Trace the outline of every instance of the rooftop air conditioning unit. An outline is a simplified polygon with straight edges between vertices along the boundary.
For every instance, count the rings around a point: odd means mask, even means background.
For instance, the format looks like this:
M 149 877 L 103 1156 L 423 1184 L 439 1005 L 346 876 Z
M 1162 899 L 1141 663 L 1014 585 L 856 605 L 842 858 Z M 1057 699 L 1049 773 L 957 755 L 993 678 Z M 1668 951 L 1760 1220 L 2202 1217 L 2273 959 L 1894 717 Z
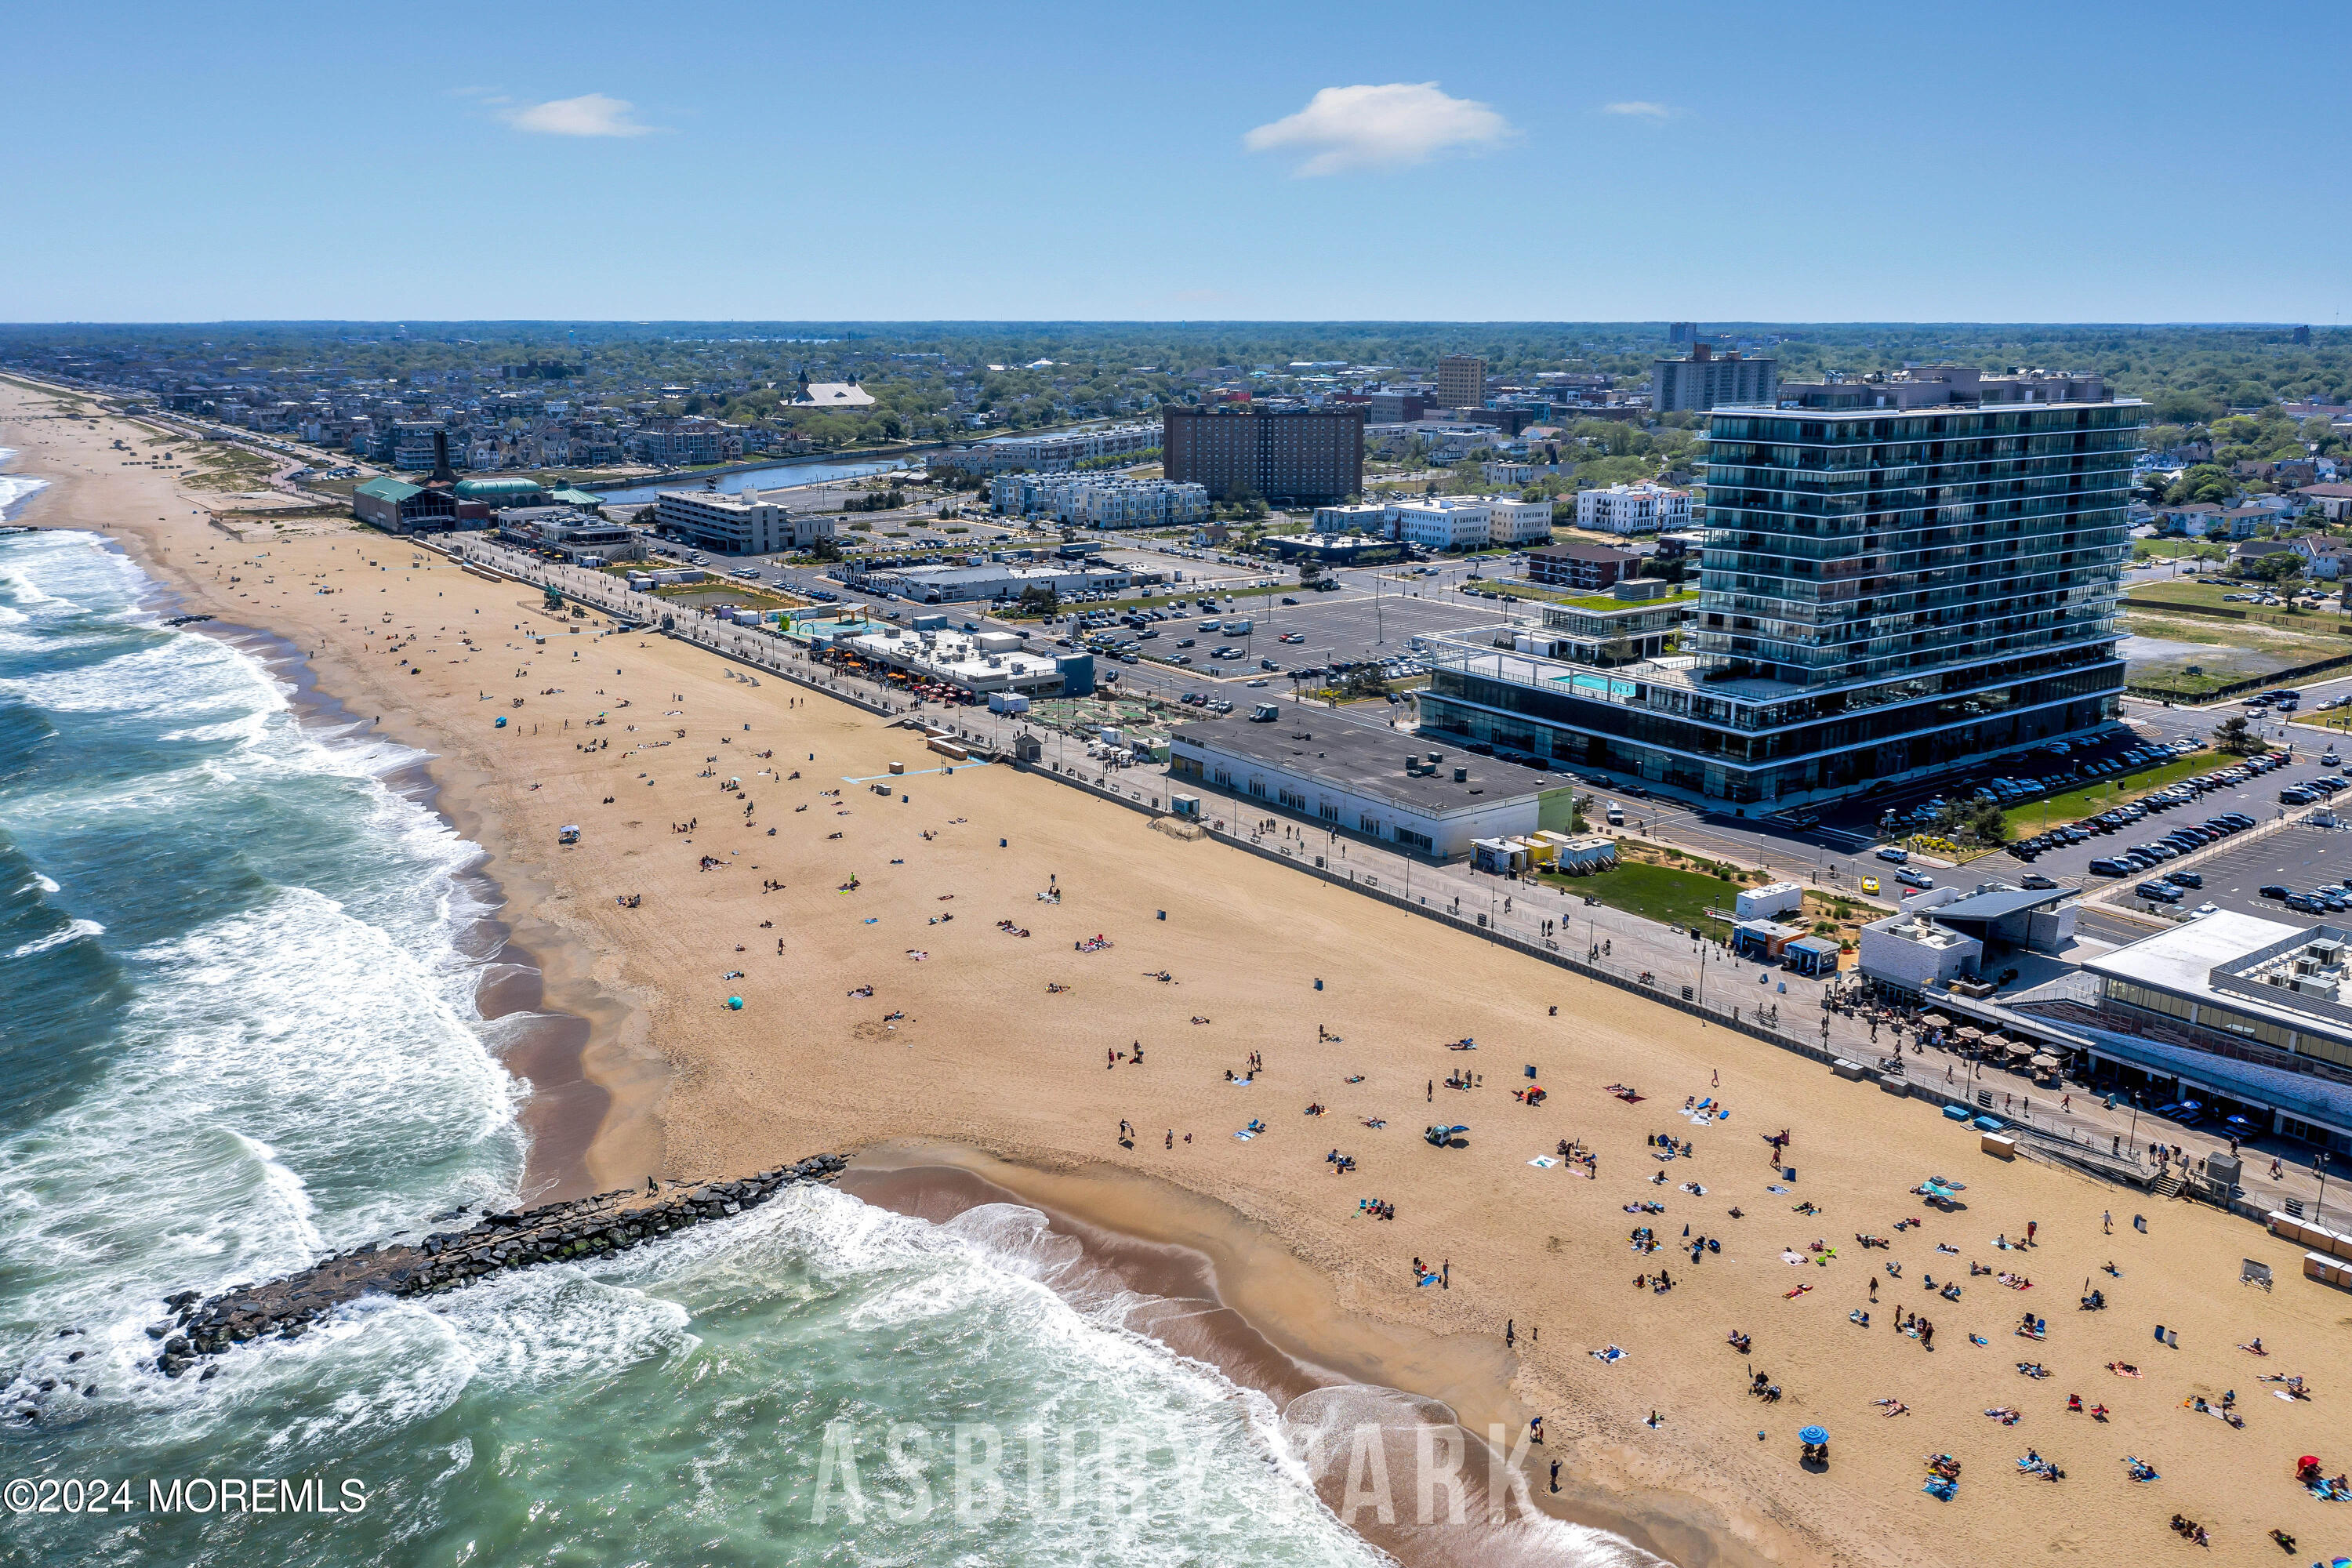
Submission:
M 2319 940 L 2309 942 L 2305 951 L 2316 964 L 2326 967 L 2333 967 L 2342 963 L 2344 956 L 2344 943 L 2330 940 Z

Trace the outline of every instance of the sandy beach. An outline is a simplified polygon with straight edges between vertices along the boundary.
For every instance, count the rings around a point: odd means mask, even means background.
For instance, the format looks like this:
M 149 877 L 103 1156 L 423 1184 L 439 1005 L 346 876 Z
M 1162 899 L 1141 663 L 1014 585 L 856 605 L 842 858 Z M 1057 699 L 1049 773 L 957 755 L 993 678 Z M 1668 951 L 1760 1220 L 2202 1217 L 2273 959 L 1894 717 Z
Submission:
M 1933 1110 L 1232 849 L 1156 832 L 1141 816 L 1005 766 L 943 766 L 908 731 L 680 643 L 547 613 L 539 593 L 335 520 L 210 521 L 224 502 L 109 446 L 154 447 L 152 428 L 114 417 L 63 418 L 50 398 L 0 382 L 0 443 L 49 484 L 17 521 L 115 539 L 196 613 L 285 639 L 345 710 L 427 753 L 436 803 L 487 855 L 511 940 L 539 972 L 502 1003 L 585 1020 L 517 1071 L 548 1094 L 532 1179 L 549 1194 L 749 1172 L 823 1150 L 868 1151 L 846 1188 L 920 1213 L 965 1175 L 1106 1233 L 1206 1261 L 1193 1283 L 1247 1325 L 1196 1348 L 1281 1387 L 1299 1366 L 1446 1401 L 1474 1432 L 1542 1415 L 1546 1440 L 1522 1461 L 1541 1500 L 1681 1562 L 1952 1564 L 2194 1551 L 2166 1527 L 2179 1513 L 2210 1531 L 2212 1561 L 2298 1563 L 2352 1549 L 2352 1505 L 2322 1503 L 2294 1483 L 2298 1455 L 2352 1467 L 2337 1400 L 2352 1370 L 2352 1303 L 2300 1276 L 2300 1249 L 2218 1212 L 1982 1153 Z M 1796 1432 L 1817 1422 L 1832 1434 L 1827 1469 L 1801 1466 Z M 1925 1455 L 1960 1461 L 1951 1501 L 1924 1493 Z M 1949 1212 L 1911 1194 L 1931 1174 L 1967 1184 Z M 1430 1122 L 1467 1125 L 1462 1147 L 1434 1149 L 1419 1133 Z M 2263 1375 L 2309 1378 L 2313 1399 L 2275 1398 Z M 2271 1266 L 2274 1290 L 2238 1283 L 2242 1258 Z M 2017 1466 L 2031 1448 L 2065 1472 L 2054 1484 Z M 2232 1391 L 2241 1426 L 2192 1407 Z M 1591 1152 L 1595 1171 L 1555 1160 L 1563 1140 Z M 1934 1321 L 1930 1343 L 1896 1327 L 1906 1311 Z

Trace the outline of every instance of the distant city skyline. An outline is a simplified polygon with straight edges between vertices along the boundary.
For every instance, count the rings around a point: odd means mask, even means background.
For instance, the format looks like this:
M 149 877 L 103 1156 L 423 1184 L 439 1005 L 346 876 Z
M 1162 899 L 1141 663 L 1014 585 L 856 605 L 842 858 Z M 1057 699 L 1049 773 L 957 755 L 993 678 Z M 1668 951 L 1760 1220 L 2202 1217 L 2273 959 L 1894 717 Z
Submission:
M 0 107 L 11 258 L 0 276 L 0 321 L 996 320 L 2342 322 L 2347 221 L 2321 142 L 2296 130 L 2294 92 L 2259 117 L 2231 84 L 2277 91 L 2282 69 L 2342 57 L 2352 32 L 2339 10 L 2277 4 L 2230 15 L 2168 3 L 1915 12 L 1850 8 L 1494 6 L 1451 28 L 1405 6 L 1312 4 L 1270 12 L 1206 5 L 1181 13 L 1030 5 L 1014 17 L 919 3 L 880 14 L 719 4 L 668 29 L 614 5 L 405 6 L 399 16 L 256 5 L 234 26 L 177 7 L 27 11 L 10 24 L 20 68 Z

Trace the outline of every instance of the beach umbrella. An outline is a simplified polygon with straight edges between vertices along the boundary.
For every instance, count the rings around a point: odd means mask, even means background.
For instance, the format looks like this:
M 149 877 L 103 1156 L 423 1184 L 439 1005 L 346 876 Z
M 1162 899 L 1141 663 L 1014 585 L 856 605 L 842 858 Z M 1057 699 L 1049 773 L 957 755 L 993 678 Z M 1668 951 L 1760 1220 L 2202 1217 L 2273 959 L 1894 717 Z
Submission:
M 739 996 L 730 995 L 727 1001 L 727 1006 L 731 1010 L 740 1010 L 743 1005 L 742 999 Z
M 2053 1068 L 2060 1065 L 2058 1058 L 2046 1054 L 2035 1054 L 2031 1059 L 2031 1064 L 2036 1068 Z
M 1817 1424 L 1801 1428 L 1799 1434 L 1801 1441 L 1809 1444 L 1817 1445 L 1826 1443 L 1829 1435 L 1824 1428 Z
M 1921 1016 L 1920 1022 L 1926 1026 L 1937 1028 L 1946 1028 L 1951 1026 L 1951 1019 L 1938 1013 L 1929 1013 Z

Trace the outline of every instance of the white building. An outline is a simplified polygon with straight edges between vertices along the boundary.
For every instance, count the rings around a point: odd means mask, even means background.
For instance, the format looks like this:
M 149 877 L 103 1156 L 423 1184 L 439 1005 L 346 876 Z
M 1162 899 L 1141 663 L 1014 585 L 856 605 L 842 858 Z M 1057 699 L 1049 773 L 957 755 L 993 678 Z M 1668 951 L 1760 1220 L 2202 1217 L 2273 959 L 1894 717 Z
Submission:
M 858 408 L 874 406 L 876 399 L 855 384 L 842 383 L 812 383 L 800 390 L 791 405 L 801 408 Z
M 992 503 L 998 512 L 1022 515 L 1048 514 L 1062 521 L 1092 528 L 1117 529 L 1181 525 L 1204 521 L 1212 513 L 1206 487 L 1198 483 L 1127 479 L 1106 475 L 1020 473 L 998 475 L 990 482 Z
M 1486 482 L 1497 485 L 1528 485 L 1534 479 L 1534 466 L 1528 463 L 1499 460 L 1486 460 L 1480 466 Z
M 656 515 L 657 530 L 680 533 L 698 547 L 730 554 L 762 553 L 791 549 L 804 549 L 835 537 L 836 521 L 833 516 L 812 513 L 793 514 L 783 505 L 765 501 L 758 491 L 729 493 L 710 491 L 665 491 L 660 494 Z
M 975 694 L 1003 691 L 1043 696 L 1062 690 L 1067 671 L 1065 662 L 1049 650 L 1037 653 L 1024 651 L 1017 636 L 999 633 L 972 636 L 946 631 L 892 628 L 832 639 L 830 646 Z
M 1118 594 L 1134 585 L 1132 573 L 1074 563 L 1066 567 L 989 563 L 965 566 L 932 565 L 887 569 L 851 578 L 852 584 L 897 595 L 917 604 L 1018 598 L 1026 589 L 1050 589 L 1059 597 Z
M 1687 528 L 1691 519 L 1690 493 L 1651 482 L 1580 490 L 1577 498 L 1577 526 L 1591 531 L 1624 534 Z
M 1163 437 L 1160 424 L 1134 423 L 1090 430 L 996 437 L 934 459 L 935 464 L 978 473 L 997 473 L 1021 469 L 1066 471 L 1085 459 L 1127 456 L 1159 449 Z
M 1552 536 L 1552 503 L 1549 499 L 1534 501 L 1491 500 L 1486 502 L 1489 513 L 1489 542 L 1495 545 L 1517 545 L 1549 542 Z
M 1350 532 L 1372 532 L 1387 536 L 1388 507 L 1378 501 L 1318 506 L 1314 512 L 1312 531 L 1318 534 Z
M 1477 838 L 1527 837 L 1546 829 L 1566 829 L 1572 820 L 1576 788 L 1565 780 L 1553 784 L 1515 765 L 1443 746 L 1430 749 L 1430 738 L 1349 724 L 1317 723 L 1307 732 L 1296 728 L 1306 719 L 1260 725 L 1236 718 L 1185 725 L 1171 731 L 1169 776 L 1172 789 L 1194 785 L 1240 797 L 1234 808 L 1201 805 L 1203 816 L 1262 815 L 1276 809 L 1300 817 L 1315 827 L 1381 840 L 1441 860 L 1468 856 Z
M 1439 497 L 1418 500 L 1393 503 L 1386 509 L 1388 536 L 1427 550 L 1457 550 L 1484 548 L 1491 539 L 1491 504 L 1482 499 Z

